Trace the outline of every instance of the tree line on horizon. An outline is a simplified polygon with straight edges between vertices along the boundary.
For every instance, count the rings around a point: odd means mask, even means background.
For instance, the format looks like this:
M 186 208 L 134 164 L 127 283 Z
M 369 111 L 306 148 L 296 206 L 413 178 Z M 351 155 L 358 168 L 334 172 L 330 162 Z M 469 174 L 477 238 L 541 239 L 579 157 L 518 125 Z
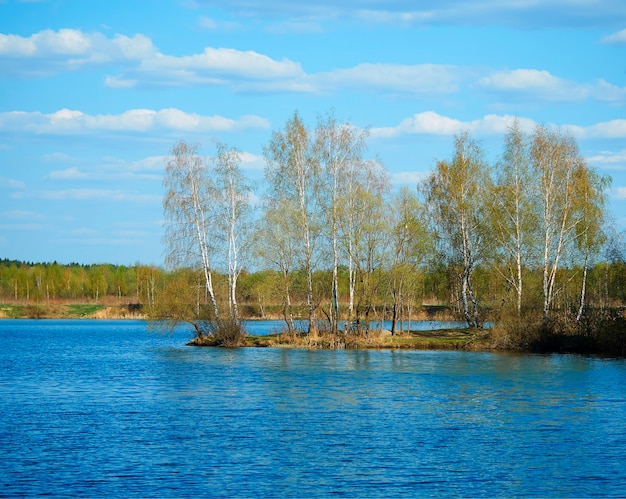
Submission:
M 240 321 L 238 284 L 244 268 L 271 270 L 277 278 L 272 281 L 288 332 L 296 331 L 295 319 L 305 319 L 310 334 L 320 327 L 336 335 L 343 321 L 367 324 L 384 310 L 394 330 L 426 296 L 426 276 L 440 275 L 449 302 L 471 328 L 480 328 L 487 316 L 546 328 L 566 309 L 572 322 L 581 322 L 590 305 L 607 307 L 616 297 L 609 283 L 612 273 L 624 260 L 622 235 L 612 229 L 605 204 L 610 180 L 586 164 L 572 136 L 539 125 L 530 133 L 523 132 L 516 120 L 507 131 L 499 159 L 490 164 L 479 142 L 465 131 L 455 137 L 451 158 L 438 160 L 433 170 L 416 188 L 391 189 L 389 175 L 379 158 L 366 157 L 368 132 L 337 120 L 332 113 L 320 116 L 314 129 L 307 126 L 296 111 L 280 130 L 274 130 L 264 149 L 265 166 L 263 190 L 258 205 L 252 202 L 255 185 L 242 173 L 238 149 L 218 142 L 214 157 L 201 157 L 198 145 L 179 140 L 172 149 L 165 168 L 164 196 L 166 264 L 169 271 L 196 270 L 200 281 L 170 283 L 155 304 L 153 318 L 192 321 L 199 336 L 217 334 L 221 328 L 237 331 Z M 221 290 L 216 289 L 215 276 L 219 274 L 227 281 Z M 604 286 L 599 293 L 599 268 L 604 268 Z M 325 272 L 324 283 L 315 277 Z

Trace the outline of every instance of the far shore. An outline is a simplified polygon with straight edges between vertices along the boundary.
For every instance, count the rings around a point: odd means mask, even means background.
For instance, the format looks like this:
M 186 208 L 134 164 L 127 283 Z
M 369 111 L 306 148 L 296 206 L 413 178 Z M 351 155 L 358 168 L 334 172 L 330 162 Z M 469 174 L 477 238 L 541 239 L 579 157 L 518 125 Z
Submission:
M 43 303 L 41 304 L 0 304 L 0 319 L 95 319 L 122 320 L 126 319 L 139 320 L 147 318 L 141 311 L 140 307 L 132 304 L 118 305 L 107 305 L 95 303 Z

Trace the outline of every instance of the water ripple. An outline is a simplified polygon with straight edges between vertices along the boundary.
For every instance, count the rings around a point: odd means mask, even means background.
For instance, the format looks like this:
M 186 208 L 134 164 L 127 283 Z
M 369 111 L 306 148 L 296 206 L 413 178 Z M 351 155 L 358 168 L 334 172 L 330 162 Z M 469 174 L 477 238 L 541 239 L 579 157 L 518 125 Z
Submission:
M 164 337 L 147 334 L 143 322 L 45 321 L 0 321 L 0 418 L 1 496 L 143 497 L 456 497 L 620 497 L 626 489 L 626 471 L 621 460 L 626 450 L 626 365 L 623 361 L 567 356 L 527 356 L 458 352 L 376 351 L 337 352 L 269 349 L 199 349 L 184 347 L 185 336 Z

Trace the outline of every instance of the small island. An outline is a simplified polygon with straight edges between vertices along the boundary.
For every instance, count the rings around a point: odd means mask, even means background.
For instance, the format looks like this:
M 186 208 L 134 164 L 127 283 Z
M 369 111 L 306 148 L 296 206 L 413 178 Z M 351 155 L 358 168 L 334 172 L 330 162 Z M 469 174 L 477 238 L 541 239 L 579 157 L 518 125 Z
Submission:
M 626 253 L 623 233 L 618 232 L 604 208 L 610 179 L 600 175 L 581 156 L 573 136 L 538 125 L 528 134 L 515 119 L 508 128 L 500 155 L 490 163 L 481 145 L 467 131 L 456 135 L 450 159 L 437 160 L 433 171 L 414 188 L 391 186 L 388 172 L 377 158 L 366 156 L 367 132 L 326 113 L 310 129 L 296 111 L 280 130 L 275 130 L 264 150 L 265 167 L 263 193 L 253 191 L 254 183 L 243 174 L 238 148 L 218 142 L 209 159 L 200 153 L 200 145 L 177 140 L 167 157 L 163 185 L 165 266 L 65 265 L 0 261 L 1 317 L 144 318 L 152 330 L 167 332 L 184 322 L 190 326 L 193 346 L 353 349 L 374 348 L 432 348 L 542 352 L 574 352 L 626 356 Z M 248 333 L 246 320 L 282 320 L 281 330 L 263 337 Z M 462 327 L 425 331 L 410 327 L 416 320 L 460 320 Z

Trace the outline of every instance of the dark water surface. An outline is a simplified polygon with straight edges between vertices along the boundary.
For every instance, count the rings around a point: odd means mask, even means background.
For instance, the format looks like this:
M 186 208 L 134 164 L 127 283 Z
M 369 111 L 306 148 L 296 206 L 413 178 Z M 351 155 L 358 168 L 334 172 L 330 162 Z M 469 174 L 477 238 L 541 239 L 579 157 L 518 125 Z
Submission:
M 626 494 L 626 361 L 572 356 L 545 356 L 458 352 L 401 351 L 328 351 L 196 348 L 183 346 L 189 335 L 182 331 L 170 336 L 149 335 L 142 321 L 60 321 L 0 320 L 0 496 L 181 497 L 482 497 L 617 497 Z

